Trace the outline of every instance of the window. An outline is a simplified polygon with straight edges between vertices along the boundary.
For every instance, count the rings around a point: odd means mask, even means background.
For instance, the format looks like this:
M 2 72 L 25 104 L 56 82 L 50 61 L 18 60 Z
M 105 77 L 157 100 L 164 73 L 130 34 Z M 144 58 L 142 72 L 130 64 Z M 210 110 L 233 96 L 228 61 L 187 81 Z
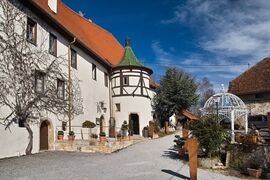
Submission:
M 57 40 L 56 36 L 55 36 L 52 34 L 50 34 L 49 41 L 49 53 L 55 56 L 57 56 Z
M 120 104 L 121 103 L 116 103 L 115 105 L 117 113 L 118 111 L 119 113 L 121 109 Z
M 61 99 L 64 99 L 65 91 L 65 82 L 62 80 L 61 79 L 57 79 L 57 97 Z
M 96 74 L 96 65 L 94 64 L 92 64 L 92 79 L 95 80 L 97 79 Z
M 44 93 L 45 89 L 45 82 L 44 84 L 45 80 L 45 73 L 44 73 L 40 71 L 36 71 L 35 74 L 35 91 L 38 93 Z
M 263 94 L 255 94 L 255 98 L 258 99 L 263 99 L 264 98 Z
M 34 44 L 36 44 L 37 30 L 37 26 L 36 21 L 35 23 L 32 19 L 28 18 L 27 19 L 27 24 L 26 35 L 26 39 L 30 42 Z
M 123 82 L 123 85 L 129 85 L 129 80 L 128 76 L 123 76 L 123 80 L 122 78 Z
M 108 87 L 108 74 L 106 73 L 104 73 L 104 81 L 105 87 Z
M 76 70 L 77 68 L 77 52 L 73 49 L 71 49 L 71 56 L 70 54 L 71 58 L 71 67 L 75 68 Z
M 62 130 L 65 131 L 66 131 L 67 122 L 62 121 Z

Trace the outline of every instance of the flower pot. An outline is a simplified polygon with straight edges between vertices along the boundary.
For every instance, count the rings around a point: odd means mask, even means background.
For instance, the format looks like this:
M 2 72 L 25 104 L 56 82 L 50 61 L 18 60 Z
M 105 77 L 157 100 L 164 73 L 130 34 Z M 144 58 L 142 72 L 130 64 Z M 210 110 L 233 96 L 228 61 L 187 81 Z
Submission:
M 121 142 L 122 137 L 120 136 L 121 137 L 117 137 L 117 141 L 120 142 Z
M 106 136 L 100 136 L 100 142 L 102 143 L 106 142 Z
M 58 135 L 58 139 L 59 141 L 63 141 L 64 135 Z
M 248 142 L 253 144 L 257 144 L 257 136 L 255 135 L 250 135 L 252 136 L 248 136 L 247 139 Z
M 75 139 L 75 135 L 68 135 L 68 140 L 70 141 L 74 141 Z
M 262 169 L 261 168 L 257 169 L 247 168 L 248 173 L 251 177 L 260 178 L 262 173 Z

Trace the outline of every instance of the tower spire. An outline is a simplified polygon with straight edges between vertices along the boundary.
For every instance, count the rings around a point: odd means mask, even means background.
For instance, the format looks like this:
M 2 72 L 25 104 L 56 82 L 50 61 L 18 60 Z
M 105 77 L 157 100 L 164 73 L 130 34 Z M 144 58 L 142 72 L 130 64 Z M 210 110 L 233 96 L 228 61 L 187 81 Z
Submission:
M 130 42 L 130 38 L 127 36 L 125 40 L 125 47 L 130 47 L 131 43 Z

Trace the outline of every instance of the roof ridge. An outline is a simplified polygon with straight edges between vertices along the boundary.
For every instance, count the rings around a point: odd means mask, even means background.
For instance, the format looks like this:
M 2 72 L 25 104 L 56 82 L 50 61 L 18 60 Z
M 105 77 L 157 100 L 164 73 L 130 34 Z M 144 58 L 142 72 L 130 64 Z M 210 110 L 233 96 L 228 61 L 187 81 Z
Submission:
M 97 28 L 98 28 L 103 31 L 109 34 L 109 35 L 113 35 L 112 33 L 98 25 L 94 22 L 91 20 L 91 21 L 85 17 L 80 15 L 80 14 L 72 9 L 67 5 L 61 1 L 59 1 L 60 4 L 61 2 L 63 6 L 69 10 L 75 15 L 82 19 L 88 23 L 95 26 Z
M 231 81 L 231 82 L 234 81 L 239 78 L 243 76 L 247 73 L 251 71 L 257 67 L 265 61 L 268 60 L 270 60 L 270 59 L 269 55 L 268 57 L 266 57 L 261 60 L 248 69 L 246 70 L 242 73 L 232 80 Z

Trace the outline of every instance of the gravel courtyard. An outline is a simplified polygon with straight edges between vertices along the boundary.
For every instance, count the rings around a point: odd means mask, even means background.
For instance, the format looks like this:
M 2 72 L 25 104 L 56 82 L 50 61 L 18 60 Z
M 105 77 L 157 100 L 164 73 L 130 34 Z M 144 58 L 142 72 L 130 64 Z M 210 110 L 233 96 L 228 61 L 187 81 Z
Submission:
M 130 179 L 141 180 L 163 180 L 188 179 L 189 175 L 188 165 L 178 160 L 173 158 L 172 153 L 170 149 L 173 145 L 174 134 L 166 137 L 154 140 L 149 140 L 129 147 L 123 150 L 108 155 L 100 154 L 94 154 L 70 152 L 44 152 L 30 156 L 19 157 L 0 160 L 0 179 L 3 180 L 55 180 L 76 180 L 115 180 Z M 215 179 L 219 180 L 238 179 L 234 177 L 231 177 L 205 170 L 198 169 L 198 180 L 211 180 Z

